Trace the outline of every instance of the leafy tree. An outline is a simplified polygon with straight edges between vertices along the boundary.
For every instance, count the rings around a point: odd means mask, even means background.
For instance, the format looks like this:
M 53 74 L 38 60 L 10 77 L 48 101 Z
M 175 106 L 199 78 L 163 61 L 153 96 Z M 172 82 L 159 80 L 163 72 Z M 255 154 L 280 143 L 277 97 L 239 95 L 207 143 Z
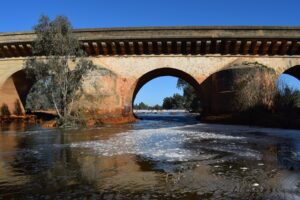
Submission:
M 175 93 L 177 94 L 174 94 L 172 98 L 173 100 L 173 108 L 176 109 L 184 109 L 184 97 L 182 95 Z
M 45 91 L 41 90 L 41 86 L 43 89 L 43 81 L 39 81 L 34 84 L 30 90 L 28 96 L 27 94 L 26 103 L 26 109 L 27 111 L 36 110 L 44 110 L 55 109 L 53 104 L 51 101 L 44 92 Z
M 161 106 L 157 104 L 155 105 L 152 107 L 150 107 L 154 110 L 161 110 L 162 108 L 162 106 Z
M 162 108 L 163 107 L 157 104 L 153 106 L 149 106 L 143 102 L 138 103 L 140 104 L 135 104 L 134 107 L 134 109 L 141 110 L 161 110 Z
M 149 108 L 150 107 L 143 102 L 139 102 L 141 103 L 135 105 L 134 108 L 140 110 L 145 110 Z
M 162 109 L 173 109 L 173 101 L 172 97 L 168 97 L 164 98 L 162 107 L 164 108 Z
M 163 109 L 184 109 L 184 97 L 182 95 L 178 94 L 174 94 L 172 97 L 168 97 L 164 98 L 163 103 Z
M 184 108 L 187 110 L 195 112 L 199 111 L 201 109 L 201 105 L 199 97 L 198 97 L 196 92 L 194 88 L 188 83 L 182 79 L 179 78 L 177 82 L 177 88 L 183 89 L 184 104 Z
M 67 18 L 63 16 L 58 16 L 52 21 L 46 16 L 42 16 L 34 29 L 37 36 L 34 42 L 33 49 L 34 57 L 27 61 L 24 67 L 28 75 L 34 78 L 38 82 L 37 91 L 44 94 L 55 109 L 59 119 L 59 124 L 64 126 L 69 124 L 71 122 L 75 122 L 79 120 L 78 114 L 72 104 L 81 97 L 81 92 L 77 92 L 82 89 L 83 77 L 96 68 L 92 62 L 86 59 L 83 51 L 80 47 L 80 43 L 73 34 L 71 24 Z

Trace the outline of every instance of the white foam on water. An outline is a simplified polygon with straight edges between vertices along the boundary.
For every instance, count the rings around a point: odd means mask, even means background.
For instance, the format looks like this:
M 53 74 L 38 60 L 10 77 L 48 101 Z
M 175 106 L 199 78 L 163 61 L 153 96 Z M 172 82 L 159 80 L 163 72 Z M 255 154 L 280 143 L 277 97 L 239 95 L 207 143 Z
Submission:
M 294 150 L 295 156 L 297 160 L 300 160 L 300 130 L 292 129 L 270 128 L 266 128 L 253 126 L 241 125 L 228 125 L 214 124 L 198 123 L 200 124 L 186 126 L 184 127 L 189 127 L 193 129 L 205 130 L 209 130 L 209 131 L 221 133 L 224 132 L 230 133 L 234 135 L 239 135 L 242 133 L 252 133 L 254 132 L 260 134 L 265 137 L 270 136 L 274 137 L 272 136 L 293 140 L 295 145 L 294 146 Z M 254 153 L 254 154 L 249 151 L 245 151 L 245 154 L 248 154 L 254 156 L 255 152 Z
M 204 140 L 241 140 L 245 139 L 244 137 L 213 133 L 201 131 L 192 131 L 184 130 L 181 128 L 172 127 L 172 128 L 145 129 L 139 130 L 133 130 L 119 134 L 114 137 L 107 140 L 102 140 L 77 143 L 72 143 L 70 147 L 85 148 L 90 148 L 96 153 L 103 156 L 110 156 L 126 154 L 133 154 L 159 161 L 176 161 L 199 160 L 207 159 L 213 157 L 213 154 L 209 154 L 199 148 L 190 148 L 186 145 L 193 143 L 195 141 L 200 142 Z M 222 151 L 226 151 L 232 153 L 245 153 L 241 156 L 249 156 L 239 148 L 236 146 L 233 148 L 223 148 Z M 253 149 L 250 153 L 254 154 Z M 249 149 L 245 150 L 249 152 Z

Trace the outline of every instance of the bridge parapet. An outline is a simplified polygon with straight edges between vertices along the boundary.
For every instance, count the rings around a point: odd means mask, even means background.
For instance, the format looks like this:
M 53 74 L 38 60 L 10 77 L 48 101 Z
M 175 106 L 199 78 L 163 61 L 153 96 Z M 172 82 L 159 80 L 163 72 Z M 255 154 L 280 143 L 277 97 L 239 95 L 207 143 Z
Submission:
M 81 42 L 83 48 L 86 52 L 88 56 L 97 56 L 102 55 L 107 56 L 130 55 L 224 55 L 233 55 L 272 56 L 300 56 L 300 27 L 260 27 L 256 26 L 252 27 L 215 27 L 152 27 L 130 28 L 85 29 L 78 29 L 73 31 Z M 18 33 L 0 33 L 0 58 L 21 57 L 25 57 L 32 56 L 32 45 L 36 35 L 32 32 L 20 32 Z

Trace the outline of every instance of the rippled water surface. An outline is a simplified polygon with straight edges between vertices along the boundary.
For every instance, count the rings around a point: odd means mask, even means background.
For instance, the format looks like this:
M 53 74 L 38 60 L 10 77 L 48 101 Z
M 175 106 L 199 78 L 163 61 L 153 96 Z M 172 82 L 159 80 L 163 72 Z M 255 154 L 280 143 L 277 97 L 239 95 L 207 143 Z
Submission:
M 300 199 L 300 131 L 295 130 L 272 129 L 241 126 L 218 125 L 198 123 L 193 116 L 182 114 L 148 114 L 139 116 L 144 119 L 132 124 L 100 127 L 95 129 L 73 130 L 44 129 L 37 127 L 30 127 L 19 124 L 12 124 L 0 128 L 0 199 L 170 199 Z

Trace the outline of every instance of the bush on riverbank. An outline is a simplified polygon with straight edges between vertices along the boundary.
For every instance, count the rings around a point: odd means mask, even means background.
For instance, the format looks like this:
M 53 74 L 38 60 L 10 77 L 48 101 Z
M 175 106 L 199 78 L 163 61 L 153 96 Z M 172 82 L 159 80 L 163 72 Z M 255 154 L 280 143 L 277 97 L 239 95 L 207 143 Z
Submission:
M 145 102 L 140 102 L 139 104 L 135 104 L 133 107 L 133 109 L 138 110 L 162 110 L 162 106 L 161 106 L 157 104 L 153 106 L 150 106 L 144 103 Z

